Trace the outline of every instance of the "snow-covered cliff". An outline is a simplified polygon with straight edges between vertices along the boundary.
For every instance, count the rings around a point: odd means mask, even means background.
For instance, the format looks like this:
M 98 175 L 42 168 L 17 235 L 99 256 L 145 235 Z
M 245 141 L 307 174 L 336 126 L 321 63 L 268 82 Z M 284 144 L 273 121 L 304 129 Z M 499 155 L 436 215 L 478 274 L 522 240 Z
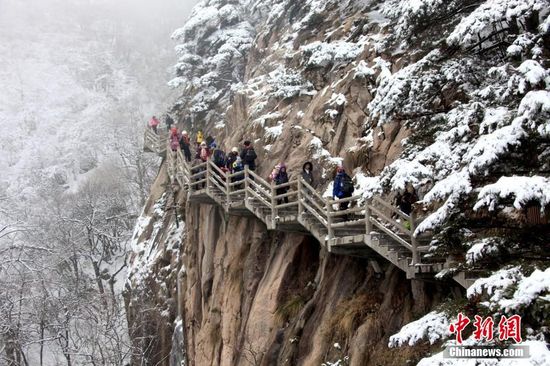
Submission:
M 275 164 L 284 161 L 294 175 L 306 160 L 313 160 L 320 191 L 328 187 L 335 167 L 340 163 L 355 174 L 357 185 L 366 198 L 381 193 L 390 200 L 408 185 L 415 187 L 429 216 L 416 231 L 434 233 L 429 256 L 448 257 L 455 267 L 438 274 L 432 282 L 409 280 L 388 262 L 380 261 L 384 275 L 377 275 L 367 260 L 329 254 L 308 236 L 270 232 L 254 218 L 227 217 L 215 207 L 186 202 L 182 191 L 165 193 L 162 184 L 167 179 L 162 169 L 137 233 L 127 293 L 134 329 L 144 326 L 137 316 L 143 308 L 155 309 L 137 338 L 150 337 L 157 346 L 150 348 L 151 360 L 168 360 L 174 319 L 183 322 L 183 332 L 176 333 L 191 365 L 271 365 L 370 364 L 399 365 L 413 363 L 434 353 L 451 334 L 436 329 L 446 329 L 459 311 L 475 308 L 478 314 L 507 315 L 521 311 L 526 323 L 524 338 L 535 343 L 546 340 L 543 295 L 548 295 L 548 239 L 550 99 L 548 0 L 439 1 L 435 0 L 352 1 L 311 0 L 303 1 L 217 1 L 201 1 L 186 25 L 173 33 L 179 58 L 171 85 L 182 93 L 173 108 L 185 130 L 206 130 L 227 150 L 247 139 L 254 141 L 259 157 L 259 175 L 266 176 Z M 466 294 L 449 279 L 459 269 L 482 277 Z M 170 207 L 183 219 L 178 232 Z M 530 362 L 550 362 L 547 352 Z M 423 364 L 440 364 L 436 356 L 422 360 Z M 144 281 L 154 281 L 155 286 L 140 290 Z M 422 318 L 410 328 L 399 329 L 417 318 Z M 528 286 L 540 276 L 538 288 Z

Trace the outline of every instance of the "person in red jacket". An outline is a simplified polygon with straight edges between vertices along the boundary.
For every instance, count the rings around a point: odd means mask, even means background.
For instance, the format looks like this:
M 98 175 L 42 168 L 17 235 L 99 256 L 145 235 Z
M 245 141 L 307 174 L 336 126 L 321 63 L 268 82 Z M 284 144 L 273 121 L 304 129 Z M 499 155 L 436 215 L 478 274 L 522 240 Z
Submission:
M 157 118 L 156 116 L 152 116 L 151 120 L 149 121 L 149 125 L 153 130 L 156 134 L 158 134 L 158 130 L 157 129 L 160 122 Z

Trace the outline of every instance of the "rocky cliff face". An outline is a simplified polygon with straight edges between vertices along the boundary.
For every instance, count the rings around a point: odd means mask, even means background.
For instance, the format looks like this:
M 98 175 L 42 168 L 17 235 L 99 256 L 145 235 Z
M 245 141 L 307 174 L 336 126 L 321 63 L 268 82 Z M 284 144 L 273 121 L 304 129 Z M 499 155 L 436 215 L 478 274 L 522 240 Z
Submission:
M 376 274 L 366 259 L 330 255 L 310 236 L 267 232 L 265 225 L 254 218 L 224 217 L 224 212 L 215 206 L 188 204 L 185 209 L 186 236 L 175 228 L 175 215 L 162 210 L 171 205 L 170 198 L 154 196 L 150 200 L 160 199 L 151 212 L 152 220 L 136 234 L 146 243 L 130 260 L 140 267 L 133 267 L 132 287 L 127 293 L 129 316 L 136 348 L 144 350 L 146 364 L 168 364 L 168 355 L 176 359 L 179 352 L 184 352 L 190 365 L 319 365 L 324 362 L 342 360 L 351 365 L 379 364 L 400 365 L 420 357 L 425 349 L 388 350 L 388 337 L 396 332 L 401 326 L 423 314 L 446 295 L 438 285 L 404 279 L 405 275 L 390 264 L 380 263 L 384 272 Z M 183 319 L 183 332 L 173 332 L 178 325 L 176 318 Z M 181 244 L 182 250 L 174 248 Z M 173 343 L 179 347 L 171 349 Z
M 500 229 L 514 221 L 516 243 L 526 243 L 529 224 L 517 224 L 506 200 L 499 201 L 499 179 L 513 173 L 524 174 L 532 186 L 536 175 L 547 188 L 548 125 L 543 120 L 550 111 L 548 91 L 548 9 L 546 1 L 437 2 L 428 0 L 376 2 L 313 0 L 303 1 L 204 1 L 200 3 L 187 25 L 174 33 L 180 58 L 172 85 L 182 89 L 182 97 L 174 106 L 184 129 L 207 131 L 227 150 L 247 139 L 254 140 L 259 157 L 259 174 L 265 177 L 275 164 L 284 161 L 292 174 L 297 174 L 305 160 L 313 160 L 319 189 L 324 191 L 338 163 L 357 174 L 357 183 L 366 196 L 383 192 L 390 196 L 411 183 L 433 208 L 423 230 L 434 230 L 437 239 L 432 244 L 434 252 L 457 255 L 460 269 L 508 249 L 514 252 L 490 269 L 511 265 L 517 252 L 501 239 L 510 233 Z M 410 365 L 430 353 L 430 343 L 389 350 L 388 337 L 444 301 L 464 304 L 463 291 L 448 280 L 429 282 L 412 281 L 390 264 L 381 260 L 382 274 L 376 274 L 367 260 L 329 254 L 311 237 L 267 231 L 265 226 L 254 218 L 226 216 L 218 207 L 186 203 L 185 192 L 171 190 L 163 166 L 135 233 L 127 291 L 128 316 L 137 353 L 134 363 L 179 365 L 183 359 L 190 365 L 317 365 L 334 363 L 356 365 Z M 481 219 L 494 225 L 490 231 L 469 219 L 474 207 L 490 206 Z M 546 195 L 533 194 L 526 199 L 544 215 Z M 529 251 L 541 253 L 549 246 L 542 236 L 529 243 Z M 475 196 L 491 183 L 493 195 Z M 541 235 L 549 230 L 543 219 L 536 228 Z M 465 251 L 472 251 L 475 260 L 466 262 Z M 501 197 L 521 197 L 517 190 Z M 541 320 L 534 317 L 531 323 L 536 330 Z

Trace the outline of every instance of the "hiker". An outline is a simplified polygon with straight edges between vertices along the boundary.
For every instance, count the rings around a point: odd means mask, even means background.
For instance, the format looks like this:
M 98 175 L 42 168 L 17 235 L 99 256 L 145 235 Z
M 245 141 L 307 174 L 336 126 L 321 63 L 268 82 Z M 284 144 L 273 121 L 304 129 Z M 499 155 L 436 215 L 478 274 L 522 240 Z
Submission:
M 209 137 L 208 135 L 204 141 L 206 141 L 208 147 L 212 149 L 213 149 L 212 145 L 215 144 L 215 140 L 210 134 Z
M 229 172 L 233 173 L 233 164 L 237 159 L 239 156 L 239 152 L 237 147 L 233 147 L 229 153 L 227 154 L 226 161 L 226 167 Z
M 212 159 L 215 165 L 221 169 L 223 169 L 222 170 L 226 168 L 226 155 L 224 151 L 217 147 L 218 146 L 214 143 L 210 146 L 213 150 L 212 155 Z
M 257 158 L 257 154 L 256 154 L 251 142 L 247 140 L 248 141 L 244 141 L 244 146 L 242 151 L 241 152 L 240 156 L 242 160 L 242 162 L 244 166 L 248 166 L 249 169 L 253 171 L 256 169 L 255 159 Z
M 232 174 L 237 173 L 243 172 L 244 171 L 244 167 L 242 163 L 242 158 L 241 160 L 240 156 L 236 155 L 234 160 L 231 166 L 231 170 L 230 170 Z M 244 174 L 236 174 L 238 175 L 232 177 L 231 180 L 232 183 L 240 181 L 244 179 Z M 241 184 L 233 186 L 237 190 L 243 189 L 242 184 Z
M 405 191 L 403 194 L 399 193 L 396 198 L 396 206 L 398 206 L 401 211 L 407 215 L 410 215 L 412 211 L 412 206 L 417 200 L 418 202 L 418 197 L 415 190 L 413 186 L 407 183 Z
M 197 136 L 196 141 L 197 145 L 200 145 L 203 141 L 204 139 L 202 131 L 199 130 L 197 133 Z
M 211 154 L 211 152 L 207 145 L 205 141 L 201 142 L 201 143 L 197 152 L 196 158 L 201 160 L 202 162 L 206 162 L 210 156 Z
M 283 162 L 275 167 L 277 171 L 273 178 L 273 182 L 278 186 L 289 182 L 289 178 L 287 173 L 286 166 Z M 280 188 L 276 188 L 276 194 L 277 196 L 285 194 L 288 192 L 289 188 L 288 186 Z M 289 203 L 288 196 L 276 200 L 278 205 L 283 203 Z
M 174 127 L 170 129 L 170 145 L 171 149 L 173 152 L 177 151 L 178 148 L 180 143 L 179 144 L 180 139 L 178 131 L 176 127 Z
M 166 114 L 165 121 L 166 126 L 168 131 L 170 130 L 172 125 L 174 124 L 174 120 L 172 118 L 169 114 Z
M 313 167 L 311 162 L 306 162 L 303 166 L 301 175 L 305 182 L 307 182 L 311 187 L 315 188 L 314 183 L 312 171 Z
M 337 174 L 334 180 L 333 185 L 333 191 L 332 195 L 333 199 L 336 197 L 340 199 L 348 198 L 352 196 L 354 189 L 354 185 L 352 180 L 350 176 L 346 174 L 345 170 L 341 165 L 337 169 Z M 346 211 L 349 205 L 349 202 L 344 202 L 339 205 L 340 211 Z M 347 215 L 345 215 L 343 220 L 347 220 Z
M 151 120 L 149 122 L 149 126 L 151 127 L 155 134 L 158 134 L 158 130 L 157 129 L 160 122 L 156 117 L 157 116 L 152 116 Z
M 189 162 L 191 161 L 190 140 L 187 131 L 182 131 L 181 137 L 179 141 L 180 147 L 184 154 L 186 161 Z

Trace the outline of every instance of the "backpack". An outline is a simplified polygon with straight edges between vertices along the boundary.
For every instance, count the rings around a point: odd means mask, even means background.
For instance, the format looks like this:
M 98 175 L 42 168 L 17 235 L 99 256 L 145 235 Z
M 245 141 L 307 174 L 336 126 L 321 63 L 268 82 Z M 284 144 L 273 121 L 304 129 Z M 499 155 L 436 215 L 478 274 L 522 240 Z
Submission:
M 245 159 L 247 162 L 251 162 L 254 161 L 257 157 L 257 156 L 253 148 L 248 148 L 245 155 Z
M 210 147 L 214 141 L 214 138 L 213 137 L 209 135 L 209 137 L 208 135 L 204 141 L 208 144 L 206 145 Z
M 225 153 L 221 150 L 220 149 L 216 149 L 213 154 L 213 160 L 214 164 L 220 167 L 224 165 L 226 160 Z
M 349 196 L 354 192 L 354 185 L 352 180 L 350 176 L 348 175 L 344 175 L 344 177 L 342 179 L 341 186 L 341 190 L 344 195 Z
M 235 160 L 232 165 L 233 170 L 236 172 L 242 171 L 243 170 L 243 166 L 241 162 L 239 160 Z

